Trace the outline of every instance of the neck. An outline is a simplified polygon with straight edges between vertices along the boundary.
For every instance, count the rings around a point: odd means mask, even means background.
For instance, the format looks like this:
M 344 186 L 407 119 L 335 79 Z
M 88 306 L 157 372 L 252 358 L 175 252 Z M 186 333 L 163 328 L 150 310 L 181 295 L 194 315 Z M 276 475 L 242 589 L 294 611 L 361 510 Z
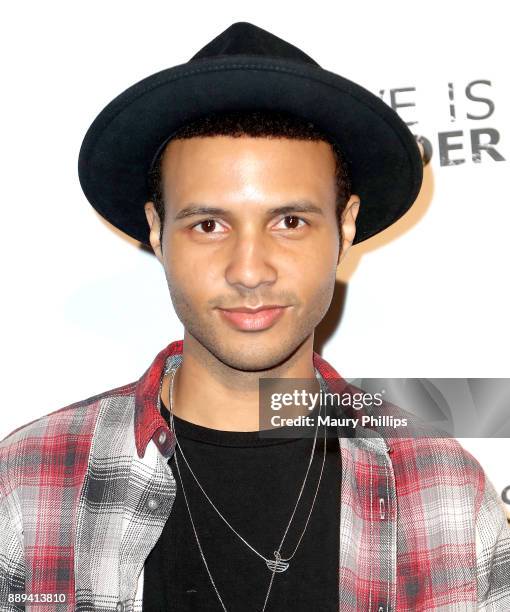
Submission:
M 182 362 L 174 376 L 172 412 L 176 416 L 192 423 L 213 429 L 228 431 L 259 431 L 259 378 L 292 378 L 315 379 L 315 369 L 313 363 L 313 333 L 300 345 L 289 358 L 275 367 L 264 370 L 252 371 L 237 370 L 221 362 L 189 334 L 185 332 L 183 344 Z M 165 375 L 162 386 L 161 397 L 165 405 L 169 408 L 170 375 Z M 318 390 L 320 386 L 317 380 L 314 388 Z

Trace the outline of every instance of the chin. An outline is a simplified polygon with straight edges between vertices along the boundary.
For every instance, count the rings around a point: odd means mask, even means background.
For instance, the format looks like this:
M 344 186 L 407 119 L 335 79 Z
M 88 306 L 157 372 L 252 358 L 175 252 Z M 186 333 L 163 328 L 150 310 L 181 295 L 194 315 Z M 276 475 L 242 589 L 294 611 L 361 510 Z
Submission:
M 291 357 L 302 342 L 287 344 L 281 340 L 277 342 L 261 341 L 251 341 L 249 336 L 238 343 L 227 344 L 223 341 L 219 347 L 214 345 L 209 348 L 210 352 L 221 362 L 233 369 L 247 372 L 264 371 L 273 369 L 281 365 Z

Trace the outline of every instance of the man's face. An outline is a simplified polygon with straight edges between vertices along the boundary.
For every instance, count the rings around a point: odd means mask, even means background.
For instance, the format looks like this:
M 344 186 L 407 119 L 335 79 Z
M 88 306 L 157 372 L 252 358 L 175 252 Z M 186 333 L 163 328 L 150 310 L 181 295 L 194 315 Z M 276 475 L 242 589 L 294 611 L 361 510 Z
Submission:
M 273 368 L 283 362 L 310 336 L 329 308 L 334 290 L 339 253 L 339 233 L 336 212 L 335 159 L 330 145 L 324 142 L 287 139 L 215 136 L 175 140 L 168 145 L 162 161 L 163 190 L 165 195 L 165 222 L 161 244 L 159 240 L 159 219 L 151 202 L 146 203 L 146 212 L 151 231 L 151 243 L 164 268 L 171 297 L 176 313 L 188 333 L 223 363 L 238 370 L 251 371 Z M 275 317 L 228 315 L 222 309 L 256 308 L 262 305 L 277 305 L 283 307 Z M 193 207 L 211 207 L 218 210 L 199 213 Z M 302 213 L 298 207 L 306 207 L 311 209 Z

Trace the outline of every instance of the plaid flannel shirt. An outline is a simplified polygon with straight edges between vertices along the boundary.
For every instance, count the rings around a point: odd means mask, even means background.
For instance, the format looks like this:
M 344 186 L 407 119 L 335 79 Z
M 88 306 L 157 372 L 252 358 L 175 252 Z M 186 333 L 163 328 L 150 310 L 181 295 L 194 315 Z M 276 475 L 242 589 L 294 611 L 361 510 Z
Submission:
M 0 610 L 139 612 L 142 608 L 144 561 L 156 542 L 171 511 L 176 492 L 176 481 L 168 463 L 176 443 L 159 410 L 162 375 L 181 362 L 183 342 L 175 340 L 159 353 L 143 376 L 137 381 L 69 405 L 15 430 L 0 442 Z M 500 498 L 476 459 L 453 438 L 387 439 L 372 429 L 366 436 L 339 437 L 342 466 L 339 542 L 338 610 L 380 612 L 435 610 L 510 610 L 510 531 Z M 331 389 L 344 379 L 316 353 L 312 354 L 317 378 Z M 17 593 L 44 603 L 27 602 L 25 607 L 7 600 Z

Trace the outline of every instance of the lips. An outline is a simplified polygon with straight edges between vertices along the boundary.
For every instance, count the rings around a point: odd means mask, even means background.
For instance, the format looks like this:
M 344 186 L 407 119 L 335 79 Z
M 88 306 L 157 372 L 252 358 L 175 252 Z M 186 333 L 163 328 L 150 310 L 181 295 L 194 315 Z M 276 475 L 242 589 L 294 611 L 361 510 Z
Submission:
M 263 306 L 256 309 L 243 308 L 235 309 L 219 309 L 219 312 L 226 322 L 236 329 L 246 331 L 258 331 L 266 329 L 270 327 L 280 319 L 289 307 L 287 306 Z

